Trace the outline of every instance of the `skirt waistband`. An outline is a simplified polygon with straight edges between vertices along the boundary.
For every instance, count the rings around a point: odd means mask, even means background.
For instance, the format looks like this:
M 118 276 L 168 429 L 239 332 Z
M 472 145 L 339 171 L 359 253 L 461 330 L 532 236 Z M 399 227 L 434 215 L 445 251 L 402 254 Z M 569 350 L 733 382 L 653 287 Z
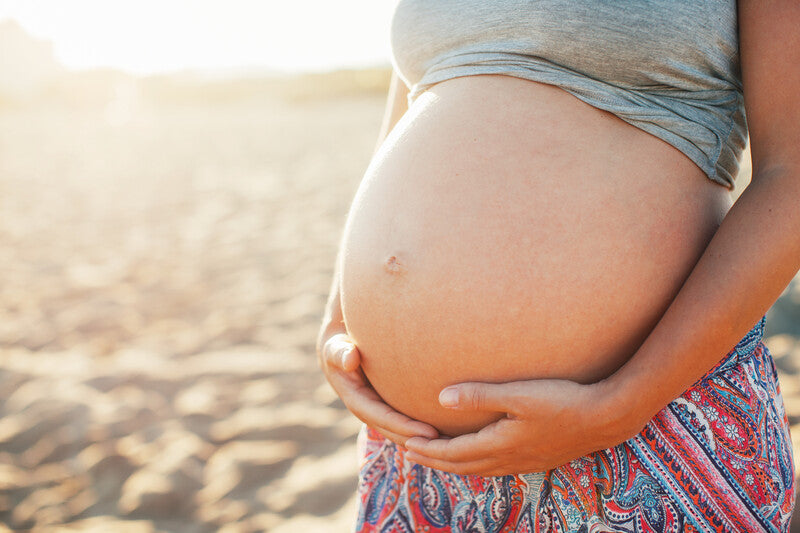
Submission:
M 763 340 L 766 321 L 766 314 L 756 324 L 726 355 L 719 363 L 706 374 L 703 379 L 707 379 L 718 375 L 731 369 L 750 358 L 754 353 L 757 347 Z

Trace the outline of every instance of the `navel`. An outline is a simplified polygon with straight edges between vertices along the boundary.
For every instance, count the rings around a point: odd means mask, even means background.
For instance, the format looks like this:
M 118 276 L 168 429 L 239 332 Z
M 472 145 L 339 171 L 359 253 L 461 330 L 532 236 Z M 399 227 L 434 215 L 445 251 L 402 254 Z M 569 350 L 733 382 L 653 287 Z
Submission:
M 391 255 L 384 263 L 384 267 L 385 271 L 391 274 L 396 275 L 402 274 L 405 270 L 404 264 L 400 261 L 396 255 Z

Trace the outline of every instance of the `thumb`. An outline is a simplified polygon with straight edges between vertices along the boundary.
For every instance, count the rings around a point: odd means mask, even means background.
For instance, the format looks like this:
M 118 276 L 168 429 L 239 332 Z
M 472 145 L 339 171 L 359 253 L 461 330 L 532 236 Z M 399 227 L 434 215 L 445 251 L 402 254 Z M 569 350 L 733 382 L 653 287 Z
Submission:
M 510 413 L 515 412 L 518 399 L 514 389 L 507 384 L 477 383 L 463 383 L 442 389 L 438 399 L 442 406 L 453 409 L 466 410 L 503 412 Z
M 342 335 L 337 335 L 329 340 L 327 353 L 329 361 L 336 366 L 345 371 L 350 372 L 355 371 L 360 365 L 360 356 L 354 344 L 348 340 Z

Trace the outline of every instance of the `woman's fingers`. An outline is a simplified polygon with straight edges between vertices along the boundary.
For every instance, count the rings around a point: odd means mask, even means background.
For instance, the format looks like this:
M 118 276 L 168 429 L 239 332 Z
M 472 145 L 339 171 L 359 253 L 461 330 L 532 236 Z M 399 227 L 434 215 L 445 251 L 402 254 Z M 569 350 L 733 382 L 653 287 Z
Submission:
M 403 447 L 409 436 L 394 433 L 383 428 L 378 428 L 372 427 L 377 431 L 385 438 Z
M 326 361 L 330 364 L 346 372 L 354 372 L 360 367 L 360 355 L 354 343 L 350 342 L 345 334 L 338 334 L 333 336 L 325 343 L 324 354 Z
M 411 418 L 395 410 L 381 399 L 374 390 L 364 382 L 360 387 L 342 392 L 341 397 L 351 412 L 364 422 L 377 429 L 408 437 L 421 436 L 434 439 L 438 437 L 438 431 L 429 425 Z
M 365 380 L 361 372 L 332 371 L 328 375 L 329 382 L 349 410 L 358 418 L 370 426 L 376 429 L 402 436 L 406 438 L 413 436 L 423 436 L 429 438 L 438 438 L 438 431 L 429 425 L 411 418 L 395 410 L 383 401 Z M 400 443 L 395 439 L 389 439 L 394 441 Z
M 466 462 L 453 462 L 430 458 L 411 452 L 407 452 L 406 459 L 412 462 L 435 469 L 461 475 L 479 475 L 483 476 L 506 475 L 498 466 L 495 458 L 485 458 L 474 461 Z
M 517 383 L 505 383 L 495 384 L 491 383 L 467 382 L 445 388 L 440 392 L 439 401 L 442 406 L 452 409 L 512 413 L 516 414 L 519 401 L 519 393 Z
M 445 471 L 463 475 L 472 474 L 484 476 L 504 475 L 514 470 L 508 466 L 503 464 L 503 458 L 506 454 L 505 440 L 498 431 L 498 425 L 502 420 L 488 426 L 479 432 L 448 439 L 427 440 L 419 437 L 414 437 L 406 441 L 406 446 L 409 450 L 406 455 L 407 459 L 418 464 Z
M 512 421 L 506 419 L 502 419 L 487 426 L 476 433 L 467 434 L 449 439 L 427 439 L 419 437 L 412 437 L 406 441 L 406 447 L 413 453 L 413 457 L 421 458 L 452 463 L 468 463 L 495 456 L 504 450 L 504 439 L 498 430 Z
M 326 374 L 331 385 L 351 412 L 362 421 L 380 431 L 393 441 L 401 445 L 406 438 L 413 436 L 424 436 L 428 438 L 438 438 L 438 431 L 430 425 L 412 419 L 395 410 L 385 403 L 369 384 L 360 369 L 360 354 L 354 343 L 344 334 L 335 334 L 325 344 L 323 350 L 323 358 L 328 370 Z

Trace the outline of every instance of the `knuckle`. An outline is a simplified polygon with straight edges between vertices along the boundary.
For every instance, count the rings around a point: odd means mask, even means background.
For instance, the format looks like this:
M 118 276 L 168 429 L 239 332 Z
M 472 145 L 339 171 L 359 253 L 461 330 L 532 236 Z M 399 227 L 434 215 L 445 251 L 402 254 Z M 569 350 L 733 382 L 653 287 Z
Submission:
M 520 452 L 520 445 L 515 443 L 508 443 L 499 450 L 498 455 L 500 457 L 507 461 L 519 456 Z
M 485 405 L 486 397 L 485 391 L 480 387 L 471 387 L 467 394 L 468 394 L 468 399 L 471 405 L 476 408 L 479 409 Z
M 527 402 L 523 399 L 519 397 L 514 396 L 506 399 L 510 411 L 514 413 L 523 414 L 528 412 L 528 406 Z

